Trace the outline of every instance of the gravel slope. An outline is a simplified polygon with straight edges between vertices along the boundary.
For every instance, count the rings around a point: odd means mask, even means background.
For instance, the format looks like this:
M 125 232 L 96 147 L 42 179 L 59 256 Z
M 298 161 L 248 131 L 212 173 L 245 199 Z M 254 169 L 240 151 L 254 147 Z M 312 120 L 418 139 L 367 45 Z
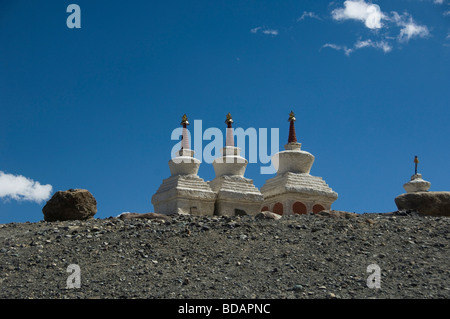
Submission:
M 258 220 L 252 217 L 219 217 L 173 216 L 168 221 L 150 220 L 92 219 L 88 221 L 17 223 L 0 225 L 0 299 L 48 298 L 191 298 L 210 299 L 259 298 L 277 299 L 286 298 L 417 298 L 423 299 L 450 298 L 450 262 L 449 258 L 450 218 L 407 216 L 391 216 L 384 214 L 363 214 L 351 219 L 315 216 L 286 216 L 278 220 Z M 381 270 L 381 289 L 367 288 L 367 266 L 377 264 Z M 81 288 L 67 289 L 67 267 L 71 264 L 80 265 Z

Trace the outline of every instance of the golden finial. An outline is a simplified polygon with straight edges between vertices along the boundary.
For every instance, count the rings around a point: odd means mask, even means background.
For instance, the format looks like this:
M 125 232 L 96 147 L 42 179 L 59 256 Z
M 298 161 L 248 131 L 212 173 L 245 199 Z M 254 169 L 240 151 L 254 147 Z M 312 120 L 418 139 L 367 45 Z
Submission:
M 289 119 L 287 120 L 291 122 L 292 121 L 296 121 L 295 115 L 293 111 L 291 111 L 289 115 Z
M 184 125 L 189 125 L 188 119 L 186 114 L 185 113 L 182 117 L 182 121 L 181 124 Z
M 226 124 L 230 124 L 234 122 L 233 121 L 230 113 L 228 113 L 226 117 L 226 121 L 225 122 Z

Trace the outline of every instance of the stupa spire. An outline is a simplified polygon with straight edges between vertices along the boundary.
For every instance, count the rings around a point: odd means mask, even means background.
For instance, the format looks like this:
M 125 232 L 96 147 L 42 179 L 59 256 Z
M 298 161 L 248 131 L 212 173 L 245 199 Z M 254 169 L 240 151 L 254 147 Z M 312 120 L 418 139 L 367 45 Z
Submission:
M 233 120 L 230 113 L 228 113 L 226 117 L 226 119 L 225 123 L 227 124 L 226 135 L 226 146 L 234 146 L 234 142 L 233 131 L 232 126 Z
M 297 143 L 297 139 L 296 136 L 294 123 L 296 120 L 295 115 L 293 111 L 290 112 L 288 121 L 290 122 L 289 133 L 288 143 Z
M 182 117 L 182 121 L 181 124 L 183 128 L 182 132 L 181 149 L 184 150 L 184 149 L 189 150 L 190 148 L 189 140 L 189 136 L 187 128 L 187 125 L 189 125 L 188 119 L 186 114 L 185 113 Z
M 419 174 L 418 173 L 418 162 L 419 164 L 418 156 L 415 156 L 414 160 L 415 166 L 415 175 Z

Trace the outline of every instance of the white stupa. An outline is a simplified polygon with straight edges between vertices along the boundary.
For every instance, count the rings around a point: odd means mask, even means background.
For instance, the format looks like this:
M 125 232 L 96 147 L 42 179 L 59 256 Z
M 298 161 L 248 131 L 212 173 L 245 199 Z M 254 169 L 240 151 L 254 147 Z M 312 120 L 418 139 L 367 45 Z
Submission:
M 260 212 L 261 205 L 263 201 L 263 197 L 261 193 L 254 185 L 252 180 L 244 177 L 245 172 L 248 161 L 244 158 L 240 156 L 240 149 L 234 146 L 234 139 L 232 125 L 233 121 L 229 112 L 225 123 L 227 124 L 226 139 L 226 145 L 222 150 L 222 156 L 213 161 L 213 165 L 216 177 L 209 184 L 212 190 L 216 194 L 215 215 L 224 216 L 247 215 L 254 215 Z
M 310 171 L 314 161 L 315 157 L 308 152 L 301 150 L 301 144 L 297 142 L 294 124 L 295 120 L 295 115 L 291 111 L 289 119 L 290 125 L 288 143 L 285 147 L 285 151 L 281 151 L 272 157 L 272 162 L 277 170 L 277 175 L 273 178 L 267 180 L 261 191 L 264 196 L 264 203 L 261 211 L 271 211 L 280 215 L 303 214 L 317 213 L 325 209 L 331 209 L 331 205 L 337 199 L 338 194 L 329 187 L 322 178 L 310 175 Z
M 168 214 L 176 213 L 213 216 L 214 211 L 214 204 L 216 195 L 212 191 L 208 183 L 197 175 L 201 161 L 193 157 L 194 151 L 190 149 L 187 127 L 189 123 L 186 115 L 184 115 L 181 123 L 183 127 L 181 146 L 181 150 L 177 153 L 178 156 L 169 161 L 169 166 L 171 173 L 171 177 L 164 179 L 161 185 L 157 191 L 152 197 L 151 201 L 154 207 L 155 213 Z
M 427 192 L 432 184 L 430 182 L 426 181 L 422 178 L 422 175 L 417 172 L 417 168 L 419 161 L 417 156 L 416 155 L 414 159 L 415 167 L 415 173 L 416 174 L 412 175 L 411 180 L 403 185 L 403 186 L 407 193 L 422 192 Z

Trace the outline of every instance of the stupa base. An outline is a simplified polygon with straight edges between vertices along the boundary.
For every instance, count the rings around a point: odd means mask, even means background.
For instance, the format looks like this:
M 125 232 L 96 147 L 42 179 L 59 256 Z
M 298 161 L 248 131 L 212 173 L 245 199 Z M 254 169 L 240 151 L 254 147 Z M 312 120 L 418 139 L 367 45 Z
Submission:
M 152 203 L 154 207 L 155 213 L 171 215 L 169 214 L 188 214 L 206 216 L 212 216 L 214 213 L 215 194 L 211 190 L 208 184 L 202 179 L 195 175 L 176 175 L 164 180 L 157 192 L 152 198 Z
M 223 216 L 250 215 L 255 215 L 260 212 L 264 198 L 260 191 L 253 185 L 253 180 L 240 176 L 231 176 L 226 175 L 217 177 L 209 183 L 213 192 L 217 193 L 214 215 Z
M 331 205 L 337 199 L 338 194 L 329 187 L 322 178 L 303 173 L 302 174 L 287 172 L 266 181 L 266 184 L 260 189 L 264 197 L 264 203 L 262 209 L 282 215 L 301 214 L 307 214 L 316 213 L 322 210 L 331 209 Z

